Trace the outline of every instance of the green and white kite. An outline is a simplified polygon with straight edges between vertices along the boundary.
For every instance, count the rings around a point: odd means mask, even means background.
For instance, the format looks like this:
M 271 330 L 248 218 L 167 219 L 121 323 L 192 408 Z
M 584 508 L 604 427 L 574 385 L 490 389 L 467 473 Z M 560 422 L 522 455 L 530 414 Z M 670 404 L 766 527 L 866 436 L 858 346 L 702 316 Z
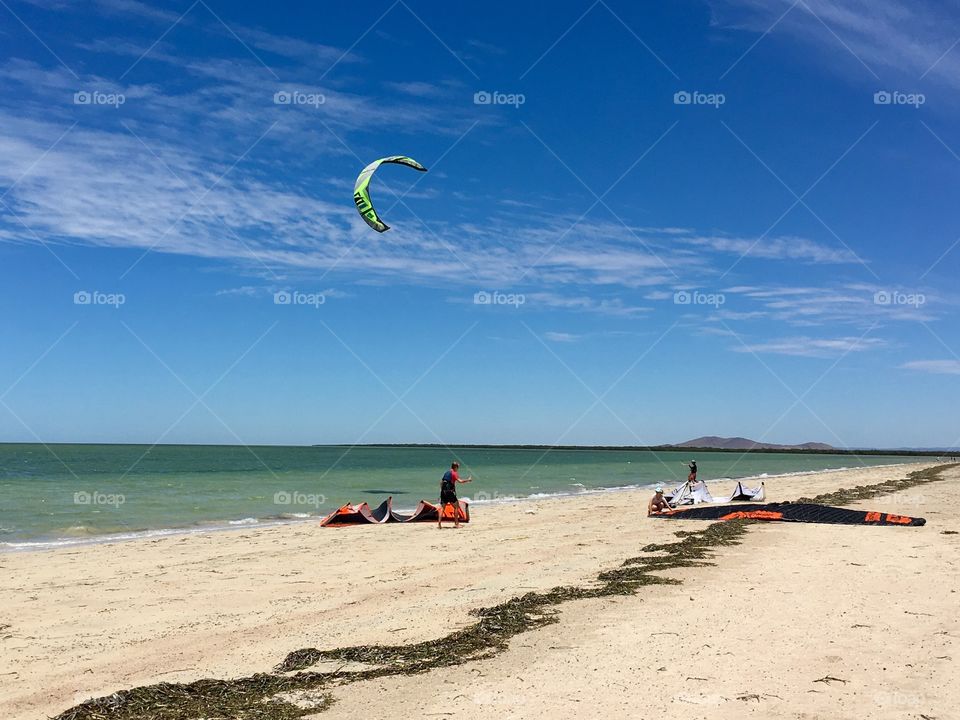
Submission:
M 387 163 L 404 165 L 423 172 L 428 170 L 412 158 L 404 156 L 391 156 L 376 160 L 365 167 L 358 177 L 355 185 L 354 200 L 358 211 L 369 226 L 378 232 L 384 232 L 390 228 L 379 217 L 372 203 L 369 193 L 369 184 L 373 174 L 381 165 Z

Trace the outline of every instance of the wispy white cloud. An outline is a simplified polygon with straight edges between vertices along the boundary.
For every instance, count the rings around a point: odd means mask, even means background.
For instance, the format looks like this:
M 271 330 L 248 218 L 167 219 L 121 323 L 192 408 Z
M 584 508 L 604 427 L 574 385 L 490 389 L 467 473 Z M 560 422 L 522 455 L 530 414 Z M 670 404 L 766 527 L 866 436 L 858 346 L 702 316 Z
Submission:
M 179 11 L 168 11 L 137 0 L 93 0 L 93 4 L 104 14 L 135 18 L 152 22 L 165 29 L 175 24 L 197 25 L 205 32 L 233 38 L 239 38 L 239 42 L 272 56 L 295 61 L 306 67 L 327 67 L 333 63 L 353 63 L 362 62 L 362 58 L 355 53 L 338 48 L 289 36 L 272 33 L 257 28 L 240 25 L 226 25 L 201 2 L 187 12 L 192 7 L 188 3 Z M 153 60 L 162 59 L 169 61 L 169 56 L 148 45 L 136 54 L 137 58 L 150 48 L 149 58 Z M 108 43 L 103 42 L 101 47 L 106 51 Z M 83 3 L 72 3 L 76 6 Z
M 643 298 L 648 300 L 655 301 L 671 300 L 674 297 L 672 292 L 664 290 L 655 290 L 644 294 Z
M 400 82 L 395 82 L 389 81 L 384 83 L 384 86 L 390 89 L 403 94 L 421 98 L 426 98 L 437 97 L 443 94 L 445 89 L 435 84 L 420 81 Z
M 923 77 L 954 88 L 960 87 L 960 47 L 952 47 L 960 35 L 960 21 L 950 5 L 924 0 L 905 2 L 898 0 L 807 0 L 797 4 L 792 0 L 710 0 L 714 13 L 714 24 L 722 27 L 744 29 L 759 33 L 765 32 L 783 15 L 771 32 L 772 37 L 789 34 L 819 49 L 824 56 L 829 57 L 831 70 L 856 77 L 874 87 L 881 78 L 916 83 Z M 749 54 L 742 62 L 750 62 Z
M 475 280 L 478 286 L 525 292 L 529 305 L 633 319 L 663 308 L 683 279 L 716 277 L 734 255 L 772 263 L 856 264 L 849 251 L 802 237 L 755 238 L 698 232 L 694 227 L 627 226 L 609 219 L 585 218 L 555 198 L 524 197 L 523 213 L 512 210 L 520 200 L 494 196 L 485 198 L 495 211 L 468 212 L 477 198 L 450 187 L 441 167 L 415 188 L 402 176 L 378 178 L 375 194 L 378 206 L 394 227 L 387 239 L 372 236 L 349 200 L 353 169 L 363 165 L 350 146 L 371 129 L 405 133 L 424 127 L 458 137 L 470 126 L 472 107 L 439 102 L 433 94 L 450 86 L 413 81 L 391 85 L 401 96 L 386 105 L 364 88 L 312 84 L 313 68 L 342 56 L 342 50 L 239 26 L 235 32 L 253 47 L 290 62 L 281 83 L 240 47 L 230 56 L 194 57 L 162 42 L 150 51 L 150 59 L 176 70 L 176 83 L 119 83 L 89 73 L 78 80 L 66 71 L 14 59 L 0 66 L 0 79 L 17 86 L 16 101 L 0 99 L 0 186 L 13 186 L 5 200 L 16 217 L 0 207 L 0 241 L 35 242 L 20 221 L 47 241 L 185 255 L 234 264 L 267 280 L 319 271 L 358 275 L 365 282 L 393 281 L 442 287 L 453 276 Z M 726 321 L 746 321 L 767 313 L 770 318 L 814 325 L 846 318 L 865 308 L 866 295 L 822 288 L 743 288 L 731 289 L 752 307 L 722 307 Z M 73 106 L 72 93 L 87 88 L 122 93 L 129 99 L 121 111 Z M 87 43 L 86 50 L 137 59 L 149 46 L 124 40 Z M 272 95 L 279 90 L 318 93 L 325 100 L 313 107 L 277 106 Z M 136 0 L 104 0 L 113 11 L 161 23 L 164 19 Z M 463 211 L 453 218 L 444 203 L 426 203 L 459 192 Z M 51 149 L 57 139 L 77 118 L 83 121 Z M 291 168 L 306 168 L 304 182 Z M 399 204 L 391 190 L 405 196 Z
M 507 51 L 501 47 L 488 42 L 481 41 L 476 39 L 471 39 L 466 42 L 468 47 L 471 47 L 486 53 L 493 55 L 506 55 Z
M 858 262 L 857 256 L 848 249 L 841 247 L 832 247 L 806 238 L 787 236 L 764 238 L 759 241 L 755 238 L 739 238 L 719 236 L 691 236 L 679 238 L 678 242 L 700 248 L 707 248 L 714 251 L 734 255 L 738 257 L 797 261 L 813 263 L 848 264 Z
M 637 317 L 653 311 L 651 307 L 632 305 L 618 298 L 595 297 L 573 294 L 565 294 L 557 292 L 534 292 L 526 294 L 529 305 L 534 306 L 594 313 L 605 315 L 624 317 Z
M 249 27 L 238 26 L 231 28 L 241 40 L 262 51 L 301 63 L 305 67 L 321 67 L 325 69 L 332 63 L 358 63 L 364 60 L 354 52 L 348 52 L 340 48 L 311 42 L 288 36 L 280 35 Z
M 183 255 L 233 262 L 268 276 L 289 271 L 329 270 L 414 283 L 438 284 L 452 276 L 469 277 L 490 288 L 521 282 L 531 304 L 631 318 L 653 311 L 615 290 L 643 290 L 647 300 L 669 300 L 677 283 L 674 269 L 701 277 L 715 273 L 719 252 L 709 244 L 692 256 L 676 241 L 676 228 L 631 230 L 616 222 L 592 220 L 574 224 L 578 216 L 530 208 L 521 220 L 487 215 L 482 222 L 439 220 L 428 210 L 422 222 L 388 192 L 394 180 L 377 185 L 378 206 L 394 227 L 386 244 L 371 236 L 349 199 L 350 177 L 337 184 L 326 178 L 300 189 L 271 171 L 271 157 L 303 137 L 279 126 L 233 170 L 231 166 L 256 140 L 243 120 L 225 116 L 220 121 L 246 133 L 245 143 L 234 143 L 234 154 L 206 147 L 201 126 L 189 133 L 190 117 L 169 106 L 163 123 L 184 128 L 180 134 L 157 128 L 139 114 L 130 115 L 120 129 L 79 126 L 46 152 L 68 126 L 69 112 L 59 123 L 27 118 L 0 110 L 0 184 L 11 184 L 27 173 L 5 199 L 21 220 L 48 240 Z M 824 314 L 804 309 L 825 301 L 799 299 L 780 288 L 755 288 L 743 293 L 773 312 L 821 319 Z M 422 182 L 404 201 L 420 209 L 443 190 Z M 0 214 L 0 237 L 31 241 L 15 218 Z M 168 98 L 148 87 L 141 92 L 145 103 L 164 103 Z M 318 142 L 313 152 L 336 152 L 336 142 L 329 148 Z M 32 77 L 28 68 L 14 68 L 22 79 Z M 790 261 L 771 252 L 770 261 Z M 265 130 L 263 120 L 249 129 Z
M 259 286 L 252 286 L 249 285 L 232 288 L 228 288 L 219 290 L 214 294 L 217 296 L 230 296 L 253 297 L 266 294 L 269 290 L 265 287 Z
M 773 354 L 807 357 L 819 357 L 824 358 L 835 357 L 853 352 L 862 352 L 887 347 L 887 341 L 880 338 L 864 338 L 852 337 L 830 338 L 819 338 L 806 336 L 785 338 L 758 343 L 734 345 L 730 349 L 742 353 Z
M 182 12 L 173 12 L 161 9 L 136 0 L 95 0 L 94 4 L 103 12 L 110 14 L 129 16 L 135 17 L 169 25 L 177 21 L 181 16 Z
M 934 374 L 960 375 L 960 361 L 956 360 L 919 360 L 904 363 L 900 367 L 904 369 Z
M 722 290 L 728 300 L 742 298 L 751 301 L 750 315 L 745 315 L 729 307 L 722 309 L 715 319 L 770 319 L 798 326 L 829 326 L 846 325 L 866 327 L 873 323 L 886 321 L 927 322 L 936 318 L 933 307 L 937 300 L 933 293 L 897 288 L 887 288 L 865 283 L 842 283 L 820 286 L 797 286 L 781 285 L 759 286 L 733 286 Z
M 552 331 L 546 331 L 544 334 L 544 338 L 552 342 L 565 343 L 570 343 L 582 339 L 581 335 L 564 332 Z

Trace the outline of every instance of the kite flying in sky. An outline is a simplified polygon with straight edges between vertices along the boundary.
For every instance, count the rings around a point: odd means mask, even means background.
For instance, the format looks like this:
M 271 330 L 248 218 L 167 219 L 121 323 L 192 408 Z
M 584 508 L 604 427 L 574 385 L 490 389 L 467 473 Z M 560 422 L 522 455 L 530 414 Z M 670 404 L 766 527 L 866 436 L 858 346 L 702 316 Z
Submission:
M 374 173 L 381 164 L 389 163 L 404 165 L 423 172 L 428 170 L 412 158 L 404 156 L 391 156 L 376 160 L 365 167 L 358 177 L 355 185 L 354 200 L 360 214 L 370 227 L 379 232 L 384 232 L 390 228 L 379 217 L 372 203 L 369 193 L 369 183 Z

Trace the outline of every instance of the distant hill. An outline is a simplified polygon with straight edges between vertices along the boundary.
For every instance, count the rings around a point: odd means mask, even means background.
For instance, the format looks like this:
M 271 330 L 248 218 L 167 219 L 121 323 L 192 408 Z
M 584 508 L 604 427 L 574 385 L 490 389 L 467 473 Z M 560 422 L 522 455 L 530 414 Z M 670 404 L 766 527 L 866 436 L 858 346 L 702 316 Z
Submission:
M 784 445 L 769 443 L 763 443 L 740 437 L 729 438 L 714 436 L 705 436 L 670 446 L 680 448 L 712 448 L 730 450 L 753 450 L 757 449 L 772 450 L 800 450 L 827 451 L 836 449 L 827 444 L 811 442 L 795 445 Z

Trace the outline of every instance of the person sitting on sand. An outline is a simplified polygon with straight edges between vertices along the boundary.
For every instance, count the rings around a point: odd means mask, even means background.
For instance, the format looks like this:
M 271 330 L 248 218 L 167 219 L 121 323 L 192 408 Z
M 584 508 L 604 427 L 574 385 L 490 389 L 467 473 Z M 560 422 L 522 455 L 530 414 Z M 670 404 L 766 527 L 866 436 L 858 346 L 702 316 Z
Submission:
M 455 524 L 455 528 L 459 528 L 459 518 L 460 514 L 459 501 L 456 492 L 456 487 L 457 483 L 467 483 L 472 482 L 472 476 L 465 479 L 460 479 L 458 474 L 460 465 L 457 461 L 452 462 L 450 470 L 446 471 L 441 481 L 440 496 L 440 505 L 438 509 L 438 528 L 442 528 L 442 522 L 445 508 L 449 505 L 453 505 L 453 516 Z
M 670 507 L 666 499 L 663 494 L 663 487 L 658 485 L 655 489 L 655 494 L 648 503 L 648 516 L 654 515 L 670 509 Z

